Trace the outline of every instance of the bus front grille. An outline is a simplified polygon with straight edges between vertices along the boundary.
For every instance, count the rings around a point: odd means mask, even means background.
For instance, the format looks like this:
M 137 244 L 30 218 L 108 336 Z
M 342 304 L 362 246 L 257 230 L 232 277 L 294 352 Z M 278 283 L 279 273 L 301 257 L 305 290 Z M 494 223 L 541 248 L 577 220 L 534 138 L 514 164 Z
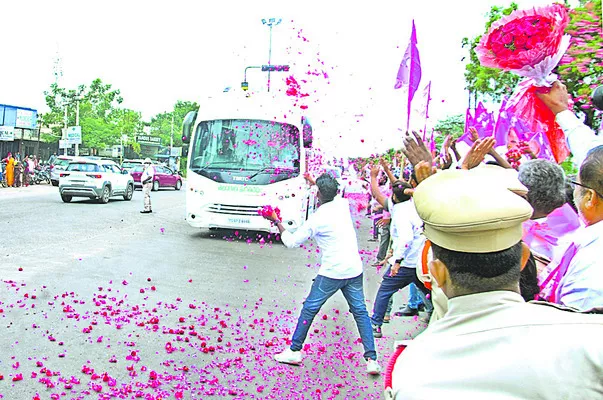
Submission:
M 254 216 L 259 216 L 258 211 L 262 208 L 259 206 L 250 206 L 238 205 L 216 204 L 212 204 L 208 207 L 207 211 L 212 213 L 221 214 L 233 215 Z

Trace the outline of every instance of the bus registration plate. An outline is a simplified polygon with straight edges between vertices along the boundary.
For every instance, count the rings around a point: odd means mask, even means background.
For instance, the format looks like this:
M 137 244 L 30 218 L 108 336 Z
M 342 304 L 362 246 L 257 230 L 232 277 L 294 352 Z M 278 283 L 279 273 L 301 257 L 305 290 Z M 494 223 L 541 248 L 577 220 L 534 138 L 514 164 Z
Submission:
M 228 222 L 232 224 L 250 224 L 251 222 L 249 218 L 234 218 L 230 217 L 232 218 L 228 218 Z

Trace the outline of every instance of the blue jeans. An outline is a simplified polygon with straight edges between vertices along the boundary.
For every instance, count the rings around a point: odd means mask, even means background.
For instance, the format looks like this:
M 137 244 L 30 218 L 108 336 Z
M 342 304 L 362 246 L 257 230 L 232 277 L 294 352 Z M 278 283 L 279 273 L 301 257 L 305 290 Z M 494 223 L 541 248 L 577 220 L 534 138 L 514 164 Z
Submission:
M 399 290 L 407 286 L 411 283 L 415 283 L 420 290 L 427 295 L 428 291 L 419 280 L 416 274 L 416 268 L 411 268 L 401 267 L 396 275 L 392 277 L 391 274 L 391 265 L 390 265 L 384 275 L 375 300 L 373 315 L 371 319 L 373 324 L 380 327 L 383 323 L 383 319 L 389 302 L 392 296 Z
M 415 284 L 411 283 L 409 287 L 409 292 L 408 307 L 414 309 L 418 309 L 420 305 L 421 307 L 424 303 Z
M 310 292 L 304 303 L 295 331 L 292 338 L 291 350 L 296 351 L 300 351 L 306 338 L 312 322 L 314 318 L 326 301 L 339 290 L 341 290 L 355 319 L 364 349 L 364 358 L 376 360 L 377 357 L 371 323 L 366 307 L 363 289 L 363 276 L 362 274 L 357 277 L 348 279 L 334 279 L 318 275 L 313 282 Z
M 433 310 L 433 306 L 430 300 L 426 298 L 425 294 L 418 290 L 417 286 L 412 282 L 409 287 L 409 294 L 408 307 L 414 309 L 418 309 L 420 305 L 425 305 L 425 308 L 428 313 Z

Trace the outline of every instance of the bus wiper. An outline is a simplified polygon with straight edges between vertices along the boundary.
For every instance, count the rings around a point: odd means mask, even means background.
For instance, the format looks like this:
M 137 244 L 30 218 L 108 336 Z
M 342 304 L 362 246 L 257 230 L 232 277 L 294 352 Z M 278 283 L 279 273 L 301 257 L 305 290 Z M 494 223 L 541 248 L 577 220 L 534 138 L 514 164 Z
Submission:
M 257 171 L 248 178 L 250 180 L 254 178 L 261 173 L 268 172 L 277 168 L 273 167 L 275 166 L 269 165 L 267 166 L 266 166 Z
M 206 170 L 210 168 L 214 167 L 221 164 L 231 164 L 231 162 L 225 161 L 217 161 L 202 165 L 197 165 L 192 168 L 194 172 Z

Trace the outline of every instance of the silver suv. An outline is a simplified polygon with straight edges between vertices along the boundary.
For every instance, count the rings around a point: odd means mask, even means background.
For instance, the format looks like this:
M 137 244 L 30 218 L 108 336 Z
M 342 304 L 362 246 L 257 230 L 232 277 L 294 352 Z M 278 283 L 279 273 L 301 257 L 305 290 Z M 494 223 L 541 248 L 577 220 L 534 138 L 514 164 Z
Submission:
M 69 163 L 76 160 L 82 160 L 83 158 L 71 156 L 62 155 L 56 157 L 52 162 L 50 168 L 50 174 L 51 182 L 53 186 L 59 186 L 59 180 L 61 172 L 65 171 Z
M 73 197 L 84 197 L 96 199 L 101 203 L 108 203 L 110 197 L 115 196 L 123 196 L 124 200 L 128 201 L 132 199 L 134 188 L 134 182 L 132 177 L 126 170 L 122 170 L 115 162 L 106 160 L 80 160 L 71 161 L 65 171 L 60 172 L 59 183 L 59 190 L 62 200 L 67 203 L 71 201 Z

